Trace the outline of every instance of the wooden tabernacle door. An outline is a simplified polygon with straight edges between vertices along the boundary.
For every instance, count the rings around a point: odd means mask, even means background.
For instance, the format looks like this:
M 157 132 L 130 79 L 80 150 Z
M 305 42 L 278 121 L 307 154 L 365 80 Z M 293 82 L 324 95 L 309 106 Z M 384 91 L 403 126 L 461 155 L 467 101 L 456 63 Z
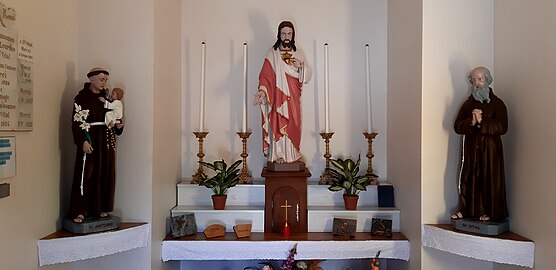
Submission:
M 280 233 L 286 220 L 286 210 L 287 212 L 287 220 L 292 233 L 304 232 L 308 232 L 307 217 L 307 180 L 311 175 L 307 168 L 302 171 L 270 171 L 264 168 L 261 174 L 265 179 L 265 232 L 271 232 Z

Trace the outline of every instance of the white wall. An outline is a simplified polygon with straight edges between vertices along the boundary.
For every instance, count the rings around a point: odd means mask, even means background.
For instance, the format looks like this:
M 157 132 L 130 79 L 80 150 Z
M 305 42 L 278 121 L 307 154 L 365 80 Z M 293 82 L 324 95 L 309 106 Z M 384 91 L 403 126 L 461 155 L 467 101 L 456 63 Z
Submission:
M 389 261 L 390 269 L 421 269 L 421 209 L 420 205 L 421 197 L 421 116 L 422 46 L 422 1 L 408 0 L 388 1 L 388 164 L 392 164 L 388 168 L 389 181 L 395 185 L 395 195 L 396 207 L 401 210 L 401 232 L 409 239 L 411 252 L 409 262 L 399 261 Z
M 553 231 L 556 226 L 556 218 L 553 214 L 556 203 L 556 183 L 554 179 L 556 169 L 554 165 L 556 142 L 556 115 L 554 108 L 556 97 L 556 82 L 554 78 L 556 67 L 556 37 L 554 33 L 556 6 L 555 1 L 503 1 L 495 0 L 495 52 L 496 88 L 505 100 L 509 114 L 509 130 L 504 139 L 508 197 L 511 230 L 534 241 L 535 245 L 535 269 L 553 269 L 556 246 L 556 236 Z M 528 269 L 501 265 L 495 265 L 495 269 Z
M 155 35 L 154 39 L 155 59 L 154 87 L 153 91 L 154 97 L 154 137 L 152 193 L 152 222 L 151 269 L 175 269 L 179 268 L 179 262 L 173 262 L 161 263 L 161 244 L 167 233 L 166 222 L 171 210 L 176 204 L 176 184 L 181 176 L 181 128 L 182 116 L 180 108 L 181 102 L 181 0 L 166 0 L 164 1 L 154 1 L 155 19 Z
M 60 170 L 66 166 L 62 153 L 64 148 L 73 144 L 72 140 L 64 141 L 62 134 L 66 132 L 70 133 L 71 115 L 71 93 L 74 88 L 76 57 L 76 6 L 73 0 L 47 1 L 31 0 L 25 1 L 1 0 L 6 6 L 14 8 L 17 13 L 17 29 L 19 34 L 25 36 L 33 42 L 34 54 L 34 102 L 33 106 L 34 128 L 32 132 L 2 132 L 0 136 L 16 136 L 16 177 L 1 179 L 0 183 L 9 183 L 11 188 L 10 197 L 0 198 L 0 260 L 2 269 L 38 269 L 37 245 L 38 239 L 56 231 L 60 210 L 61 192 L 64 188 Z M 70 162 L 73 168 L 73 158 Z
M 249 157 L 248 164 L 255 178 L 259 178 L 262 167 L 266 161 L 261 151 L 260 109 L 250 104 L 258 86 L 258 75 L 267 51 L 275 43 L 278 23 L 283 20 L 292 20 L 296 29 L 296 44 L 303 49 L 314 72 L 312 82 L 304 86 L 302 98 L 303 120 L 301 150 L 314 179 L 318 179 L 324 168 L 324 142 L 318 133 L 324 130 L 324 108 L 323 81 L 324 43 L 329 42 L 330 70 L 330 96 L 331 130 L 335 132 L 330 145 L 333 158 L 339 155 L 355 157 L 361 153 L 363 162 L 362 169 L 366 170 L 366 159 L 367 143 L 362 134 L 366 128 L 364 44 L 371 43 L 371 49 L 374 128 L 379 134 L 374 144 L 373 167 L 383 180 L 386 176 L 386 40 L 387 0 L 316 1 L 270 1 L 263 4 L 259 1 L 230 1 L 222 0 L 198 1 L 183 1 L 183 107 L 183 146 L 182 177 L 191 177 L 197 167 L 198 142 L 192 132 L 199 129 L 199 106 L 201 54 L 201 41 L 207 42 L 205 126 L 210 133 L 205 141 L 205 162 L 223 158 L 227 160 L 238 159 L 242 149 L 240 140 L 236 133 L 242 127 L 242 43 L 247 42 L 249 47 L 248 68 L 249 101 L 248 108 L 248 126 L 253 132 L 248 142 Z
M 466 80 L 467 75 L 474 66 L 485 66 L 492 71 L 496 81 L 496 73 L 493 66 L 494 60 L 494 45 L 493 41 L 494 31 L 494 1 L 474 0 L 470 1 L 444 0 L 423 0 L 423 45 L 422 120 L 422 223 L 449 223 L 451 214 L 456 210 L 458 204 L 457 189 L 461 137 L 453 131 L 453 123 L 460 106 L 469 95 L 468 84 Z M 422 269 L 468 269 L 468 264 L 473 264 L 473 269 L 492 269 L 492 262 L 482 262 L 434 251 L 429 248 L 423 248 Z M 504 100 L 504 94 L 493 85 L 496 93 Z

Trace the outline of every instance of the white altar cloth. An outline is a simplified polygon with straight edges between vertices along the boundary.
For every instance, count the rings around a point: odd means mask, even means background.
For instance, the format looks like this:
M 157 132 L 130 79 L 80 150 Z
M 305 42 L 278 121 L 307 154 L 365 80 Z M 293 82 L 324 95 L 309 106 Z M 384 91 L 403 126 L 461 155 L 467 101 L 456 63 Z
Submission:
M 486 237 L 457 232 L 444 229 L 429 225 L 423 225 L 422 230 L 422 245 L 466 257 L 500 263 L 517 265 L 532 268 L 534 263 L 534 250 L 535 244 L 531 241 L 522 241 L 503 239 L 492 237 Z
M 285 260 L 289 254 L 289 250 L 297 243 L 297 253 L 295 257 L 297 260 L 320 259 L 354 259 L 373 258 L 380 249 L 380 258 L 409 260 L 409 240 L 365 240 L 343 241 L 228 241 L 200 241 L 166 240 L 162 242 L 162 260 L 166 262 L 172 260 L 257 260 L 261 259 L 268 260 Z
M 147 246 L 150 235 L 150 224 L 144 224 L 139 226 L 120 230 L 79 236 L 67 237 L 43 240 L 38 240 L 38 246 L 39 264 L 40 266 L 77 261 L 100 257 Z

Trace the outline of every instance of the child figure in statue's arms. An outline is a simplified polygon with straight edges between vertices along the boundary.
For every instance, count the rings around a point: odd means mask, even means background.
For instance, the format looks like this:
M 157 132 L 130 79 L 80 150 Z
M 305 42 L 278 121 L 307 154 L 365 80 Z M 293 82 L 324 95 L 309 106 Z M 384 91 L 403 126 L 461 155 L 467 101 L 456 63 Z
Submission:
M 111 110 L 105 113 L 105 123 L 110 129 L 114 127 L 118 120 L 120 120 L 123 116 L 123 105 L 121 101 L 123 99 L 124 93 L 123 89 L 119 88 L 114 88 L 110 93 L 110 97 L 111 101 L 107 100 L 103 97 L 99 97 L 100 101 L 104 102 L 104 107 Z

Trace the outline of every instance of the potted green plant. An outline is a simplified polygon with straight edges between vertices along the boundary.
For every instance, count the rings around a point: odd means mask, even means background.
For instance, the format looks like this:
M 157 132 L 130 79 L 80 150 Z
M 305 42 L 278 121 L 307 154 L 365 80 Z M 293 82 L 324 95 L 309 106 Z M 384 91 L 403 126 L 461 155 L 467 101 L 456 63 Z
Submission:
M 239 181 L 240 172 L 239 166 L 242 162 L 242 160 L 238 160 L 233 163 L 229 168 L 226 163 L 223 159 L 218 161 L 218 160 L 211 163 L 204 162 L 200 162 L 201 165 L 208 168 L 212 170 L 217 173 L 213 177 L 209 178 L 205 176 L 199 183 L 200 186 L 204 186 L 211 189 L 213 192 L 212 198 L 213 202 L 213 208 L 216 210 L 221 210 L 225 208 L 225 205 L 227 196 L 227 192 L 229 188 L 236 186 Z
M 356 210 L 360 191 L 366 191 L 366 187 L 371 183 L 367 175 L 359 175 L 360 161 L 360 157 L 358 157 L 357 161 L 353 161 L 352 159 L 348 158 L 344 160 L 340 158 L 336 159 L 329 159 L 333 167 L 328 169 L 332 177 L 333 181 L 328 189 L 334 192 L 344 190 L 344 194 L 343 196 L 346 210 Z

